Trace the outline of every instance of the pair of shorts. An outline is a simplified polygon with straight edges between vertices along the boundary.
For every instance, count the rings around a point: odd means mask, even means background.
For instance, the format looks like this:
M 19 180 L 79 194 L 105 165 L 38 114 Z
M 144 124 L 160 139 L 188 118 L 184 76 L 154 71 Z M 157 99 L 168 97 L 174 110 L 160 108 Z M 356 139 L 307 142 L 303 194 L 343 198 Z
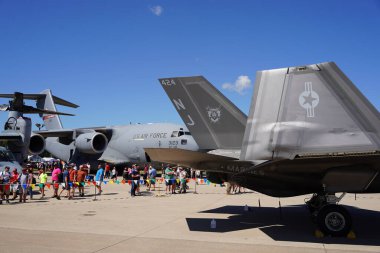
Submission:
M 172 185 L 172 179 L 165 179 L 165 182 L 166 186 Z
M 102 182 L 103 181 L 96 181 L 96 185 L 99 186 L 101 186 Z
M 70 190 L 70 185 L 65 183 L 61 183 L 62 189 L 69 190 Z
M 41 189 L 45 187 L 45 184 L 44 183 L 40 183 L 39 186 L 40 190 Z
M 10 191 L 10 184 L 5 184 L 3 185 L 2 186 L 2 192 L 7 193 L 11 192 Z
M 80 184 L 76 186 L 80 187 L 78 188 L 83 188 L 85 184 L 85 182 L 77 182 Z
M 19 194 L 22 195 L 27 195 L 27 191 L 28 193 L 27 189 L 22 188 L 24 187 L 20 187 L 19 190 Z
M 11 187 L 13 192 L 17 192 L 18 188 L 19 190 L 19 185 L 17 184 L 13 184 Z

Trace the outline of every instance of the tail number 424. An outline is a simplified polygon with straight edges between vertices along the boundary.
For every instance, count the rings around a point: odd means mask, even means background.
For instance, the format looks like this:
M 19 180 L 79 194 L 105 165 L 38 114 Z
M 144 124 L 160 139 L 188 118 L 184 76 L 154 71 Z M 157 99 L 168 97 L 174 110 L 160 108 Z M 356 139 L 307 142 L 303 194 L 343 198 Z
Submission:
M 172 86 L 176 85 L 175 81 L 172 79 L 162 79 L 161 82 L 162 85 L 167 86 Z

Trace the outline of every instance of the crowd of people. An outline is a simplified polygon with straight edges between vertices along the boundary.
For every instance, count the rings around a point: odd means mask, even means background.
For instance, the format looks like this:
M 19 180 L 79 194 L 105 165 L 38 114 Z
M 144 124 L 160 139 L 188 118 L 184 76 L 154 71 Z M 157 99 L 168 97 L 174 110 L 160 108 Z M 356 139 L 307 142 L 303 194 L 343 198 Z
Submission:
M 45 187 L 52 188 L 53 195 L 49 197 L 59 200 L 63 197 L 72 200 L 75 196 L 80 197 L 85 197 L 84 187 L 86 182 L 94 180 L 96 196 L 102 194 L 102 183 L 107 179 L 116 182 L 118 175 L 118 171 L 115 166 L 111 169 L 111 165 L 107 163 L 100 163 L 94 177 L 89 175 L 90 169 L 90 164 L 83 164 L 79 166 L 75 164 L 56 163 L 47 165 L 41 164 L 28 165 L 20 174 L 15 168 L 11 172 L 9 167 L 5 167 L 0 173 L 0 203 L 14 201 L 18 198 L 18 202 L 26 202 L 28 196 L 33 200 L 34 191 L 34 187 L 38 187 L 41 199 L 46 198 Z M 155 191 L 158 172 L 152 165 L 148 165 L 140 166 L 135 164 L 130 167 L 125 167 L 121 175 L 123 180 L 131 184 L 130 195 L 134 197 L 141 194 L 141 187 L 144 186 L 146 191 Z M 189 188 L 187 184 L 189 178 L 201 178 L 202 174 L 198 171 L 193 170 L 180 167 L 172 167 L 168 165 L 161 166 L 161 176 L 165 181 L 165 194 L 181 194 L 186 193 Z M 243 192 L 242 188 L 234 184 L 227 184 L 227 194 Z M 48 183 L 48 173 L 51 173 L 51 183 Z M 32 166 L 37 172 L 35 176 Z
M 146 165 L 141 170 L 138 165 L 132 165 L 132 167 L 125 168 L 123 172 L 122 176 L 124 180 L 130 180 L 132 184 L 131 185 L 131 196 L 135 196 L 140 194 L 140 181 L 146 186 L 147 191 L 155 191 L 156 187 L 156 183 L 157 171 L 152 165 Z M 187 185 L 188 172 L 182 168 L 178 166 L 176 170 L 169 166 L 161 168 L 162 173 L 161 177 L 165 179 L 165 183 L 166 187 L 165 192 L 173 194 L 180 193 L 186 193 Z M 142 172 L 142 181 L 140 179 L 141 174 L 140 171 Z
M 18 202 L 25 202 L 28 194 L 32 197 L 32 190 L 29 186 L 36 182 L 33 176 L 33 171 L 30 169 L 24 168 L 21 173 L 18 173 L 17 169 L 13 169 L 11 173 L 9 167 L 5 167 L 3 171 L 0 172 L 0 204 L 2 204 L 4 200 L 8 203 L 10 203 L 10 200 L 15 200 L 17 197 L 17 192 L 19 192 L 20 197 Z M 12 196 L 12 198 L 9 197 Z
M 13 169 L 11 173 L 9 167 L 5 167 L 3 171 L 0 172 L 0 205 L 5 201 L 8 203 L 17 199 L 17 197 L 19 202 L 26 202 L 28 195 L 31 200 L 34 194 L 33 188 L 37 186 L 40 193 L 40 199 L 46 198 L 45 187 L 48 185 L 53 187 L 53 195 L 50 197 L 60 199 L 63 192 L 67 192 L 65 196 L 69 199 L 73 199 L 75 193 L 75 189 L 78 188 L 79 196 L 84 196 L 84 188 L 86 177 L 88 173 L 88 169 L 86 165 L 81 165 L 78 169 L 75 165 L 66 165 L 62 166 L 58 164 L 54 164 L 49 172 L 51 172 L 51 183 L 48 184 L 48 176 L 46 168 L 39 165 L 35 167 L 38 171 L 37 176 L 34 175 L 33 169 L 30 165 L 22 169 L 21 173 L 18 173 L 17 169 Z M 61 192 L 58 191 L 61 186 Z
M 20 173 L 14 168 L 11 172 L 9 167 L 5 167 L 0 173 L 0 203 L 14 201 L 18 198 L 18 202 L 26 202 L 27 198 L 33 199 L 34 192 L 34 188 L 37 187 L 40 194 L 40 200 L 46 197 L 45 191 L 47 186 L 52 189 L 53 195 L 49 197 L 61 200 L 62 196 L 70 200 L 76 196 L 76 191 L 78 197 L 85 197 L 84 188 L 86 181 L 95 181 L 96 193 L 100 195 L 102 192 L 102 184 L 105 179 L 116 181 L 118 176 L 118 172 L 115 166 L 111 169 L 110 163 L 100 163 L 94 177 L 88 176 L 90 171 L 90 164 L 85 164 L 78 166 L 76 164 L 54 163 L 53 164 L 39 163 L 35 164 L 28 164 Z M 130 167 L 125 167 L 122 175 L 122 179 L 131 183 L 131 188 L 130 192 L 131 196 L 141 195 L 141 184 L 145 186 L 147 191 L 156 191 L 156 186 L 157 170 L 151 165 L 146 165 L 142 167 L 135 164 Z M 187 188 L 186 181 L 190 172 L 180 167 L 175 169 L 168 166 L 162 169 L 162 176 L 165 180 L 166 190 L 167 194 L 186 193 Z M 51 173 L 51 183 L 48 183 L 48 173 Z M 37 169 L 37 173 L 33 172 Z

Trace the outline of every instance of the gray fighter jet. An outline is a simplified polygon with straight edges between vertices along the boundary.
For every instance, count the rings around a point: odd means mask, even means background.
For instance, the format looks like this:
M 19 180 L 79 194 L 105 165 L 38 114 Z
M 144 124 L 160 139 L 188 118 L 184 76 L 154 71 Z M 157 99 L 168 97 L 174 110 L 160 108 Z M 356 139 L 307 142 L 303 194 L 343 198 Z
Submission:
M 199 142 L 199 147 L 219 150 L 235 148 L 242 142 L 239 160 L 234 157 L 180 150 L 154 149 L 145 149 L 153 160 L 178 164 L 208 171 L 209 180 L 218 183 L 226 181 L 234 182 L 244 187 L 275 197 L 287 197 L 313 193 L 313 197 L 306 203 L 324 234 L 338 236 L 347 234 L 352 226 L 351 217 L 345 208 L 338 204 L 346 193 L 380 193 L 380 114 L 333 62 L 319 64 L 262 71 L 257 72 L 253 97 L 245 130 L 242 130 L 242 116 L 232 103 L 213 90 L 203 77 L 169 78 L 160 79 L 160 82 L 197 141 L 202 138 L 208 138 L 209 142 Z M 338 198 L 336 193 L 342 193 Z
M 96 168 L 94 165 L 101 161 L 108 162 L 114 164 L 139 163 L 150 162 L 149 156 L 145 153 L 144 148 L 150 147 L 177 148 L 196 151 L 198 146 L 188 130 L 185 126 L 167 123 L 143 124 L 138 124 L 118 126 L 65 129 L 63 127 L 59 115 L 52 113 L 43 113 L 41 116 L 47 130 L 35 132 L 40 135 L 46 138 L 46 150 L 56 157 L 68 162 L 73 162 L 78 164 L 90 162 L 92 168 Z M 40 93 L 46 97 L 37 101 L 37 108 L 55 112 L 56 110 L 53 97 L 50 90 L 46 90 Z

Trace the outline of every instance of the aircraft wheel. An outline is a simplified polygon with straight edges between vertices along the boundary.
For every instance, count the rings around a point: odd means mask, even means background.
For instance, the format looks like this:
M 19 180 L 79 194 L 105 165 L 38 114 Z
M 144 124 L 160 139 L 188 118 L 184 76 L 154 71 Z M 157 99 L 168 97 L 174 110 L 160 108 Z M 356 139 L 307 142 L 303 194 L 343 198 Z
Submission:
M 346 209 L 341 206 L 337 205 L 330 204 L 323 207 L 319 212 L 317 216 L 317 222 L 319 227 L 323 233 L 333 236 L 346 236 L 350 230 L 352 225 L 352 220 L 350 215 Z

